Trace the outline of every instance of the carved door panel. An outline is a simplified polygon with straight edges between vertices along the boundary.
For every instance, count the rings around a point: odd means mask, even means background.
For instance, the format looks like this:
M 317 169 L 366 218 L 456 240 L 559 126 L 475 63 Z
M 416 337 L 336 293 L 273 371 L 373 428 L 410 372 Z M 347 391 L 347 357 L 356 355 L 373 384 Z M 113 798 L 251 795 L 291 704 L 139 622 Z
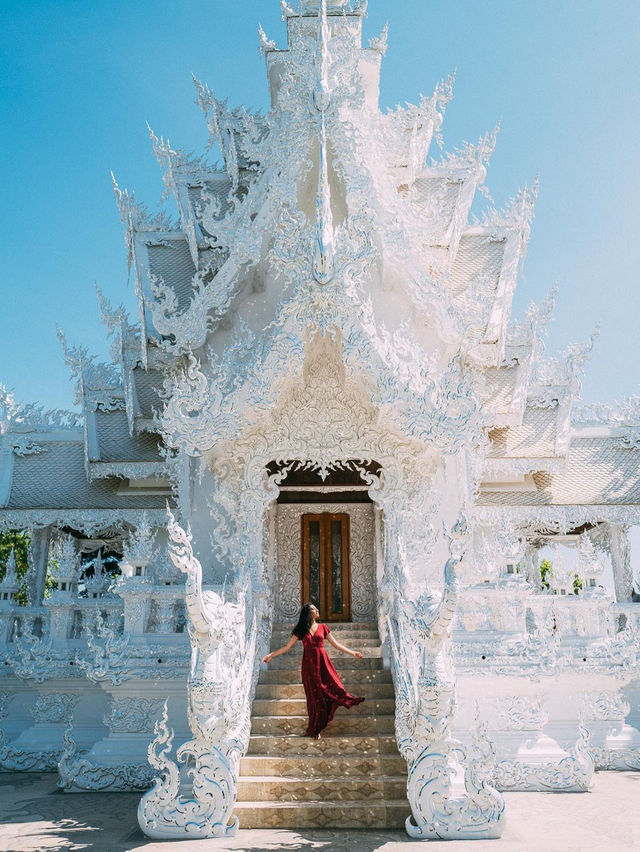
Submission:
M 302 519 L 302 575 L 301 579 L 302 603 L 310 601 L 318 606 L 323 621 L 351 621 L 351 585 L 349 555 L 349 514 L 322 513 L 321 514 L 303 514 Z

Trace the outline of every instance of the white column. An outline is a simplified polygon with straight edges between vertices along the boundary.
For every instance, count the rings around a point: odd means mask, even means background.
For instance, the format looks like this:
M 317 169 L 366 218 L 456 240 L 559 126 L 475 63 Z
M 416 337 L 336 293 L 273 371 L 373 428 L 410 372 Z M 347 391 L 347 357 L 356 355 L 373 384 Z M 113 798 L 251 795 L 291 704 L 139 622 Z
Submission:
M 627 526 L 608 524 L 609 542 L 609 549 L 611 557 L 616 598 L 617 603 L 625 603 L 631 601 L 632 591 L 632 577 L 630 559 L 630 551 Z
M 41 605 L 44 595 L 50 542 L 52 531 L 52 526 L 34 528 L 30 530 L 29 564 L 30 568 L 28 581 L 30 604 L 37 606 Z

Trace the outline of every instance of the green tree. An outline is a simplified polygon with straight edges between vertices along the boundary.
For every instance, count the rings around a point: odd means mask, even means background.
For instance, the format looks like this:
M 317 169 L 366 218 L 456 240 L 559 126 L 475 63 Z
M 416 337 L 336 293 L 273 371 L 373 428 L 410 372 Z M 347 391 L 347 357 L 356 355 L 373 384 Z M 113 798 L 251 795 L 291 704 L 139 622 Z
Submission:
M 573 591 L 574 595 L 579 595 L 583 588 L 583 584 L 582 580 L 579 575 L 575 572 L 573 582 Z
M 15 551 L 16 567 L 16 574 L 21 583 L 15 598 L 16 602 L 23 607 L 28 603 L 26 576 L 29 567 L 28 556 L 30 541 L 30 535 L 24 530 L 11 530 L 0 534 L 0 579 L 4 578 L 7 564 L 11 551 Z
M 540 564 L 541 589 L 547 590 L 551 589 L 549 581 L 553 575 L 553 567 L 551 561 L 547 559 L 543 559 Z

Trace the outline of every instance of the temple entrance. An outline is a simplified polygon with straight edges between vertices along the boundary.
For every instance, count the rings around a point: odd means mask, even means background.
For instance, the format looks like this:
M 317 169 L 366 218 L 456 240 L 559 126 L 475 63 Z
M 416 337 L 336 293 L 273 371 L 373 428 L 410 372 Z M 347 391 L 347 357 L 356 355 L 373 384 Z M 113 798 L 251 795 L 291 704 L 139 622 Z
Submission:
M 301 604 L 309 601 L 317 603 L 322 621 L 351 621 L 351 579 L 349 554 L 350 548 L 350 531 L 349 514 L 325 512 L 320 514 L 310 513 L 301 516 L 302 528 L 301 532 L 302 552 L 301 567 Z
M 295 622 L 302 604 L 311 601 L 319 607 L 322 622 L 373 622 L 377 619 L 376 538 L 376 510 L 368 492 L 369 486 L 358 471 L 353 469 L 346 463 L 341 467 L 321 472 L 301 463 L 291 469 L 280 484 L 277 503 L 270 509 L 268 527 L 275 570 L 275 604 L 274 621 L 279 622 Z M 379 464 L 371 462 L 360 464 L 376 475 L 379 471 Z M 274 474 L 280 466 L 274 461 L 267 469 Z

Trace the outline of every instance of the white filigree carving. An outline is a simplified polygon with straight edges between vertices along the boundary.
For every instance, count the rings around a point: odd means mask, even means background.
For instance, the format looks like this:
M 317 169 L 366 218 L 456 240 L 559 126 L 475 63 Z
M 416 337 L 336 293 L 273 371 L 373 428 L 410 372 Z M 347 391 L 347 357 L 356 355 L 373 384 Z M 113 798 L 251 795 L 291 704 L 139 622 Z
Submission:
M 78 789 L 97 791 L 140 791 L 150 788 L 153 778 L 153 772 L 147 764 L 120 763 L 116 765 L 97 764 L 77 754 L 77 747 L 73 737 L 73 719 L 71 716 L 68 726 L 63 735 L 63 747 L 58 764 L 59 779 L 58 786 L 63 790 Z
M 11 771 L 23 771 L 50 772 L 55 771 L 60 757 L 61 749 L 32 750 L 16 748 L 6 743 L 6 736 L 4 731 L 0 728 L 0 765 L 3 769 Z
M 17 748 L 6 742 L 6 733 L 0 726 L 0 768 L 11 771 L 38 771 L 45 772 L 55 770 L 60 754 L 60 749 L 38 750 L 33 750 Z M 15 696 L 7 693 L 0 693 L 0 720 L 6 716 L 8 707 Z M 73 703 L 57 702 L 55 694 L 49 706 L 58 709 L 62 703 L 65 710 Z M 51 721 L 59 721 L 58 717 Z
M 18 402 L 12 392 L 0 383 L 0 436 L 10 433 L 31 432 L 44 432 L 78 428 L 82 422 L 80 413 L 59 409 L 48 410 L 41 406 Z M 29 444 L 29 439 L 15 439 L 18 440 L 26 440 Z
M 111 732 L 130 733 L 152 732 L 155 720 L 157 719 L 161 709 L 162 701 L 155 699 L 149 699 L 124 697 L 112 699 L 110 709 L 103 720 Z
M 140 801 L 138 812 L 140 827 L 152 838 L 189 836 L 195 838 L 229 836 L 237 830 L 237 818 L 230 822 L 235 801 L 239 760 L 248 745 L 250 725 L 250 703 L 256 676 L 256 617 L 249 632 L 245 633 L 245 613 L 243 604 L 229 602 L 215 593 L 202 590 L 202 569 L 192 550 L 190 533 L 183 531 L 169 512 L 170 553 L 176 567 L 186 574 L 185 592 L 190 635 L 195 649 L 189 680 L 189 721 L 194 738 L 178 748 L 177 760 L 190 762 L 193 784 L 190 799 L 180 794 L 178 766 L 168 756 L 172 737 L 167 728 L 166 704 L 161 724 L 156 729 L 157 736 L 149 748 L 149 760 L 153 768 L 165 774 Z
M 5 509 L 0 516 L 0 530 L 35 528 L 53 525 L 83 530 L 87 535 L 91 536 L 101 533 L 104 529 L 115 528 L 121 529 L 139 524 L 145 510 L 153 526 L 163 526 L 165 515 L 164 510 L 156 509 L 149 510 L 127 509 L 108 510 L 80 508 L 76 509 L 66 508 L 53 508 L 49 509 Z
M 498 702 L 501 711 L 501 717 L 507 730 L 528 731 L 542 730 L 548 720 L 549 716 L 544 706 L 544 699 L 524 696 L 513 696 Z
M 457 753 L 464 757 L 462 746 L 452 740 L 450 735 L 455 703 L 455 683 L 450 644 L 450 633 L 457 602 L 457 568 L 464 555 L 467 530 L 464 521 L 459 521 L 453 529 L 449 543 L 450 553 L 444 572 L 445 585 L 441 595 L 426 593 L 415 600 L 406 599 L 399 586 L 395 601 L 394 617 L 387 617 L 391 643 L 394 681 L 396 688 L 396 735 L 399 747 L 409 764 L 408 796 L 413 815 L 406 823 L 407 834 L 416 839 L 464 839 L 499 837 L 504 829 L 504 800 L 490 784 L 493 767 L 493 750 L 481 725 L 465 768 L 465 789 L 462 795 L 453 794 L 451 783 L 453 774 L 452 757 Z
M 640 425 L 640 396 L 631 396 L 618 402 L 614 405 L 599 403 L 577 406 L 572 412 L 572 421 L 577 425 L 602 425 L 626 427 L 632 427 Z
M 48 722 L 62 722 L 68 719 L 75 704 L 79 697 L 77 694 L 54 693 L 44 693 L 38 695 L 30 709 L 31 714 L 37 723 Z
M 595 765 L 596 770 L 613 771 L 640 771 L 640 749 L 611 749 L 604 747 L 592 747 L 591 751 Z
M 98 612 L 93 614 L 93 623 L 87 631 L 87 655 L 76 654 L 76 664 L 82 669 L 89 680 L 96 683 L 106 680 L 115 685 L 121 683 L 130 675 L 129 668 L 129 650 L 130 638 L 128 634 L 121 635 L 112 620 L 104 621 Z
M 501 791 L 546 791 L 585 792 L 592 788 L 595 763 L 588 730 L 581 723 L 577 743 L 568 756 L 556 762 L 529 763 L 516 760 L 501 761 L 496 764 L 492 777 L 492 782 Z
M 586 693 L 582 696 L 582 712 L 585 719 L 591 719 L 601 721 L 623 721 L 632 708 L 619 692 L 601 691 Z
M 125 561 L 135 569 L 137 567 L 145 568 L 153 561 L 156 556 L 154 545 L 156 536 L 150 523 L 148 514 L 144 512 L 140 523 L 130 535 L 123 554 Z
M 67 653 L 63 651 L 59 653 L 54 650 L 52 640 L 46 636 L 38 637 L 30 628 L 14 638 L 11 654 L 7 655 L 5 659 L 17 676 L 23 679 L 32 679 L 37 683 L 42 683 L 48 679 L 68 676 L 69 661 Z

